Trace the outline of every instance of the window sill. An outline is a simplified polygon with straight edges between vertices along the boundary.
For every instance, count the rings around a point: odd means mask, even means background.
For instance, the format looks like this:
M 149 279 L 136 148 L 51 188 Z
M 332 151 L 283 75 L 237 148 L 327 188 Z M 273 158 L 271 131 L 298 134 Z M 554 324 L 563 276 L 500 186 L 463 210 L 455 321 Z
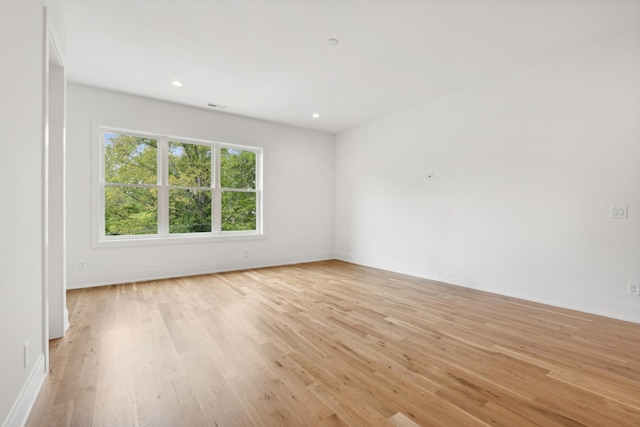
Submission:
M 103 237 L 94 239 L 92 246 L 94 248 L 118 247 L 131 246 L 164 245 L 181 244 L 216 243 L 234 241 L 261 240 L 266 238 L 265 233 L 251 232 L 240 232 L 236 233 L 210 235 L 176 235 L 167 237 L 145 236 L 120 237 L 116 238 Z

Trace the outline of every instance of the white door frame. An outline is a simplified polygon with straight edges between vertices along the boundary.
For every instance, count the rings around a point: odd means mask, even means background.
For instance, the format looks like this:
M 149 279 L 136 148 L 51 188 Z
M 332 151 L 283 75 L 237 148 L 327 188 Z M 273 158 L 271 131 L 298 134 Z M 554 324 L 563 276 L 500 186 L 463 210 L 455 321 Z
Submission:
M 43 104 L 43 264 L 43 348 L 45 356 L 45 372 L 49 371 L 49 339 L 62 337 L 68 327 L 68 313 L 66 309 L 66 267 L 65 220 L 66 216 L 65 195 L 65 173 L 66 79 L 63 60 L 47 8 L 44 7 L 44 38 L 43 43 L 44 59 Z

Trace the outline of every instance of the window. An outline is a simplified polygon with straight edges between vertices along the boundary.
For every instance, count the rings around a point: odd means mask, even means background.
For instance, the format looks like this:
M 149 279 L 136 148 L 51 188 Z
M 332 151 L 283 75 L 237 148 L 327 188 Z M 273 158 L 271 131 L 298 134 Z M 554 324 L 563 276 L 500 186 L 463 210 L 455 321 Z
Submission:
M 100 192 L 100 226 L 99 241 L 127 241 L 145 239 L 172 239 L 179 238 L 255 235 L 261 234 L 261 205 L 260 176 L 261 150 L 257 148 L 178 138 L 112 129 L 100 128 L 101 155 Z
M 256 229 L 256 220 L 255 209 L 256 205 L 255 176 L 256 153 L 232 148 L 220 148 L 220 179 L 222 190 L 221 199 L 222 221 L 222 231 L 228 231 L 250 229 Z

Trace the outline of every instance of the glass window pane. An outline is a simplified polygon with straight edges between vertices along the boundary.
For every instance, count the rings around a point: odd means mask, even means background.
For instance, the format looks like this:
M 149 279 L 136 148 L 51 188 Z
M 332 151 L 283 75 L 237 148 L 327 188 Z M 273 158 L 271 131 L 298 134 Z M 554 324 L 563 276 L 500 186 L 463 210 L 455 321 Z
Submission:
M 211 185 L 211 158 L 212 150 L 210 146 L 176 142 L 169 142 L 169 158 L 168 156 L 169 184 L 173 186 L 209 188 Z
M 220 162 L 221 188 L 246 189 L 255 189 L 256 179 L 256 152 L 227 148 L 221 148 Z
M 189 190 L 175 189 L 169 191 L 169 233 L 188 233 L 211 232 L 211 207 L 212 195 L 210 190 Z
M 157 234 L 157 190 L 155 189 L 128 187 L 105 187 L 105 235 L 109 236 L 120 235 L 134 235 Z
M 104 134 L 104 155 L 105 177 L 105 182 L 128 184 L 157 184 L 157 140 L 150 138 L 106 132 Z
M 250 192 L 228 192 L 222 192 L 222 204 L 221 208 L 222 212 L 221 225 L 222 231 L 256 230 L 256 193 Z

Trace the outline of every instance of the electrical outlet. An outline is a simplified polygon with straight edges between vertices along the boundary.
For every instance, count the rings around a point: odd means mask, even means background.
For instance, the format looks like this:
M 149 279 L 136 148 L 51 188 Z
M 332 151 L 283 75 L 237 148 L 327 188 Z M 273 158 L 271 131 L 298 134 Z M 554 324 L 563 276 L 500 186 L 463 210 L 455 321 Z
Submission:
M 85 270 L 86 268 L 86 262 L 84 261 L 80 261 L 78 264 L 78 269 L 81 270 Z
M 247 256 L 248 258 L 249 253 L 247 248 L 246 250 L 245 248 L 243 256 L 246 258 Z
M 628 294 L 631 295 L 640 296 L 640 283 L 634 282 L 628 282 Z
M 29 344 L 30 344 L 28 340 L 24 343 L 24 350 L 23 348 L 24 356 L 24 366 L 25 370 L 27 368 L 30 356 L 30 351 Z

